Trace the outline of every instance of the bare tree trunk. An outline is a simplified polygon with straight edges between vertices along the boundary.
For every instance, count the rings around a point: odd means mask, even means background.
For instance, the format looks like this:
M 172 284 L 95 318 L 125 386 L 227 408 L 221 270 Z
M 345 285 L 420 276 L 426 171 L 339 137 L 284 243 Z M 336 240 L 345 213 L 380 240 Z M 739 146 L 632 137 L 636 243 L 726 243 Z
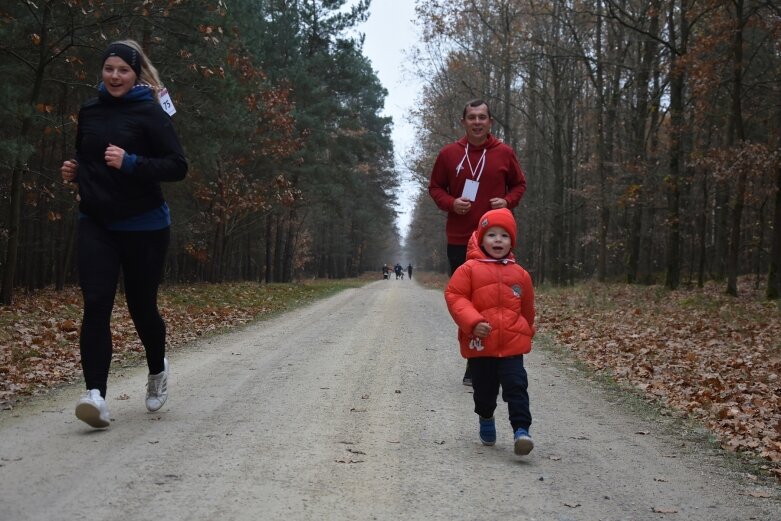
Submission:
M 766 222 L 765 213 L 765 209 L 767 202 L 767 198 L 765 198 L 757 211 L 758 235 L 756 242 L 755 253 L 755 289 L 759 288 L 762 275 L 762 263 L 763 245 L 765 233 Z
M 658 45 L 655 40 L 649 37 L 642 41 L 638 50 L 637 78 L 635 86 L 635 97 L 637 104 L 633 111 L 632 124 L 631 160 L 634 164 L 634 168 L 641 172 L 641 177 L 636 180 L 638 191 L 631 212 L 628 246 L 627 269 L 627 283 L 633 283 L 638 280 L 639 272 L 639 260 L 641 253 L 641 236 L 643 227 L 644 201 L 646 197 L 646 180 L 649 176 L 646 146 L 646 137 L 650 103 L 648 85 L 656 58 Z M 661 0 L 654 0 L 648 10 L 651 14 L 648 33 L 655 36 L 659 30 L 659 16 Z
M 285 250 L 284 257 L 284 269 L 282 277 L 282 282 L 291 282 L 293 278 L 293 268 L 295 253 L 295 239 L 297 227 L 295 223 L 296 219 L 296 213 L 295 209 L 291 209 L 288 213 L 286 232 Z
M 708 194 L 708 186 L 707 179 L 708 173 L 704 171 L 702 174 L 702 209 L 698 215 L 697 222 L 698 245 L 699 257 L 697 275 L 697 288 L 704 288 L 706 250 L 707 224 Z
M 563 122 L 566 104 L 563 98 L 560 74 L 561 60 L 557 57 L 551 57 L 551 70 L 554 96 L 553 103 L 553 125 L 552 168 L 551 209 L 552 214 L 551 223 L 551 237 L 548 258 L 550 262 L 550 276 L 554 284 L 561 285 L 563 281 L 563 245 L 566 241 L 563 224 L 564 216 L 564 182 L 563 178 L 564 170 L 563 156 L 564 152 L 563 135 Z
M 273 282 L 281 282 L 283 279 L 283 256 L 285 236 L 284 233 L 284 221 L 283 216 L 277 212 L 276 217 L 275 244 L 274 251 L 274 273 Z
M 76 217 L 70 214 L 65 217 L 66 221 L 66 238 L 63 247 L 63 253 L 60 259 L 57 267 L 55 283 L 55 288 L 59 291 L 64 288 L 66 277 L 70 270 L 74 248 L 77 225 Z
M 45 233 L 44 229 L 46 218 L 43 214 L 43 210 L 40 204 L 34 211 L 34 217 L 30 225 L 31 233 L 30 247 L 26 251 L 28 258 L 25 263 L 30 266 L 30 279 L 28 283 L 28 288 L 32 290 L 39 289 L 45 285 L 47 280 L 45 259 L 46 255 L 46 249 L 44 245 L 54 241 L 46 241 L 44 237 Z
M 773 230 L 766 294 L 767 299 L 773 300 L 781 298 L 781 166 L 779 166 L 776 173 L 775 200 L 775 206 L 773 222 Z
M 668 28 L 671 42 L 674 47 L 671 51 L 670 111 L 671 117 L 669 171 L 666 188 L 668 207 L 667 216 L 668 236 L 667 234 L 666 275 L 665 285 L 670 289 L 676 289 L 680 282 L 680 188 L 679 184 L 685 161 L 685 156 L 682 137 L 684 121 L 683 112 L 683 102 L 685 82 L 685 74 L 683 70 L 678 70 L 681 64 L 677 54 L 684 52 L 688 38 L 688 32 L 685 7 L 681 6 L 676 12 L 675 5 L 671 2 L 668 14 Z M 680 32 L 680 44 L 675 44 L 678 40 L 677 32 Z M 676 22 L 676 13 L 679 19 L 679 27 Z
M 263 272 L 263 279 L 267 283 L 273 282 L 273 247 L 274 243 L 273 238 L 273 230 L 272 221 L 274 213 L 267 213 L 265 220 L 265 263 Z
M 742 145 L 745 140 L 741 101 L 743 58 L 743 0 L 733 0 L 735 8 L 736 26 L 734 34 L 733 51 L 732 109 L 730 119 L 728 145 Z M 739 270 L 739 262 L 741 231 L 741 223 L 747 184 L 747 173 L 746 168 L 739 168 L 737 188 L 735 192 L 732 208 L 732 217 L 729 252 L 727 262 L 727 294 L 737 296 L 737 278 Z
M 638 283 L 649 285 L 655 283 L 654 273 L 655 269 L 654 264 L 658 257 L 654 249 L 654 233 L 656 221 L 656 210 L 653 201 L 644 211 L 644 225 L 641 230 L 640 247 L 643 254 L 639 257 L 638 270 Z M 653 84 L 652 93 L 649 99 L 651 106 L 649 113 L 649 129 L 657 129 L 661 117 L 660 113 L 662 73 L 658 59 L 654 63 L 652 79 Z M 651 165 L 659 164 L 660 137 L 658 131 L 650 131 L 648 138 L 648 163 L 651 173 L 655 173 L 655 169 Z M 656 192 L 646 191 L 650 195 Z
M 604 69 L 602 16 L 598 16 L 597 21 L 595 50 L 596 54 L 596 72 L 597 118 L 597 142 L 596 146 L 597 162 L 597 171 L 599 178 L 599 201 L 598 208 L 599 212 L 598 241 L 597 277 L 602 283 L 606 279 L 607 263 L 607 234 L 609 215 L 607 196 L 606 167 L 607 169 L 605 114 L 605 92 Z M 600 12 L 602 3 L 598 2 Z
M 13 298 L 13 294 L 20 236 L 22 189 L 22 178 L 24 167 L 17 162 L 12 173 L 9 227 L 9 232 L 5 262 L 3 267 L 2 288 L 0 288 L 0 304 L 11 305 Z M 31 123 L 29 118 L 25 118 L 20 134 L 19 142 L 28 134 Z
M 212 251 L 211 267 L 209 275 L 209 282 L 215 283 L 217 282 L 221 282 L 223 277 L 223 258 L 225 238 L 225 225 L 222 218 L 216 225 L 213 242 Z
M 680 132 L 680 127 L 683 122 L 682 113 L 683 79 L 675 76 L 671 82 L 670 109 L 672 114 L 671 118 L 673 127 L 671 131 L 669 173 L 666 189 L 668 206 L 667 215 L 668 234 L 667 239 L 667 255 L 666 280 L 665 285 L 670 289 L 676 289 L 680 282 L 680 191 L 679 184 L 681 163 L 683 159 L 683 153 Z

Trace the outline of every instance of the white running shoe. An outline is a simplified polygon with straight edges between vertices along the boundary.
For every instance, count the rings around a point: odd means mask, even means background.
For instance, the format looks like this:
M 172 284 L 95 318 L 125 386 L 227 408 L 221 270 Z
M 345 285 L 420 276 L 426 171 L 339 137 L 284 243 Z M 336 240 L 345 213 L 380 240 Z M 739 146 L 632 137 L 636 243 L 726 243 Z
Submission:
M 148 380 L 146 394 L 146 407 L 150 412 L 154 412 L 160 409 L 166 402 L 168 395 L 168 379 L 169 367 L 167 358 L 164 358 L 164 371 L 158 374 L 148 376 Z
M 75 411 L 76 417 L 94 428 L 107 428 L 110 424 L 110 415 L 105 400 L 101 395 L 99 389 L 91 389 L 81 396 L 77 404 Z

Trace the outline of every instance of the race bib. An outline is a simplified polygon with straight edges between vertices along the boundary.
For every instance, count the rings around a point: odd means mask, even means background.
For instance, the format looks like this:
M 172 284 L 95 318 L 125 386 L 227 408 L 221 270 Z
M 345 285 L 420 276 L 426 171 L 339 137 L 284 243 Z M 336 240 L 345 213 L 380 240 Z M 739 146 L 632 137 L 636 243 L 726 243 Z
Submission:
M 175 108 L 172 101 L 167 89 L 164 88 L 160 91 L 159 96 L 159 100 L 161 107 L 170 115 L 168 116 L 173 116 L 176 112 Z
M 470 201 L 474 202 L 476 200 L 476 196 L 479 186 L 479 182 L 469 179 L 467 179 L 465 183 L 461 197 L 465 198 Z

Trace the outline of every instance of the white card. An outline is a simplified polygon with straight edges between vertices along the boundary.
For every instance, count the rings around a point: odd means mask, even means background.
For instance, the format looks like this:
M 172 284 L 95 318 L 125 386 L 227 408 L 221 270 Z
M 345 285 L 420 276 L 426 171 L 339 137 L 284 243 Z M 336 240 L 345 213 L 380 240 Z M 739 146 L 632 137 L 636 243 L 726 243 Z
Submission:
M 160 104 L 165 111 L 170 115 L 168 116 L 173 116 L 176 112 L 175 108 L 172 101 L 167 89 L 165 88 L 160 91 L 159 96 L 159 100 Z
M 465 183 L 461 197 L 463 197 L 473 202 L 476 200 L 476 196 L 479 186 L 479 182 L 473 180 L 467 179 Z

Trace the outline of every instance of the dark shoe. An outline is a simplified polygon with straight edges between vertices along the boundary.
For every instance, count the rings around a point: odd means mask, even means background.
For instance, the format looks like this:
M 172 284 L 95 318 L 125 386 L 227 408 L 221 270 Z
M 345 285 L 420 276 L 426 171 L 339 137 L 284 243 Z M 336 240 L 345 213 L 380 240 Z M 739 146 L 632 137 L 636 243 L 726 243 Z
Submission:
M 494 417 L 486 418 L 479 417 L 479 437 L 483 445 L 488 446 L 493 446 L 496 441 L 496 430 Z
M 530 453 L 534 446 L 534 444 L 527 430 L 523 428 L 518 428 L 514 434 L 514 451 L 516 455 L 526 455 Z
M 462 383 L 467 386 L 472 386 L 472 384 L 471 371 L 469 366 L 469 362 L 467 360 L 467 363 L 465 371 L 463 378 Z

